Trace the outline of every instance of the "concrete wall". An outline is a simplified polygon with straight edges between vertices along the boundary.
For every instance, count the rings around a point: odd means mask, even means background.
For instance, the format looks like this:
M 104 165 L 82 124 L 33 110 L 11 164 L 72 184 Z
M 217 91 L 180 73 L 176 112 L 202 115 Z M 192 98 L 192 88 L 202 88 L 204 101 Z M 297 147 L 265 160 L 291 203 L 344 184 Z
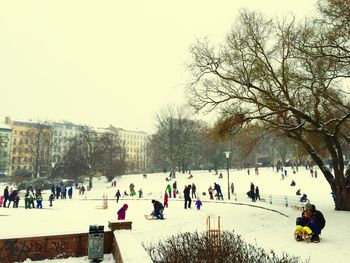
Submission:
M 51 259 L 58 258 L 79 257 L 88 256 L 88 232 L 86 233 L 79 233 L 62 235 L 42 236 L 34 237 L 12 238 L 0 240 L 0 262 L 5 263 L 20 262 L 26 259 L 37 260 Z M 115 258 L 118 263 L 123 261 L 118 261 L 118 257 L 121 259 L 119 248 L 113 233 L 114 230 L 125 229 L 131 230 L 132 222 L 126 221 L 122 222 L 109 222 L 110 229 L 112 230 L 104 232 L 104 254 L 108 254 L 113 253 L 116 257 Z

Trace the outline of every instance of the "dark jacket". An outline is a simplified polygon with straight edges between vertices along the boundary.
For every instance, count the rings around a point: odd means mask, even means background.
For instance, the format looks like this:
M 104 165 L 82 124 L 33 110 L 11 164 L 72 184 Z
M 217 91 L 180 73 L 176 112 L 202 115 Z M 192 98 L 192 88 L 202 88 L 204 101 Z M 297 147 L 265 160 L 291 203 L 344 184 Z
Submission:
M 159 211 L 164 210 L 164 206 L 158 201 L 156 201 L 153 203 L 154 209 L 155 211 Z
M 183 191 L 185 199 L 186 198 L 190 198 L 190 192 L 191 188 L 192 187 L 189 186 L 185 187 L 184 191 Z
M 4 196 L 7 200 L 9 196 L 9 191 L 7 186 L 4 190 Z
M 316 210 L 314 205 L 312 205 L 311 209 L 312 215 L 318 225 L 319 225 L 320 229 L 323 229 L 325 227 L 326 221 L 323 215 L 320 211 Z

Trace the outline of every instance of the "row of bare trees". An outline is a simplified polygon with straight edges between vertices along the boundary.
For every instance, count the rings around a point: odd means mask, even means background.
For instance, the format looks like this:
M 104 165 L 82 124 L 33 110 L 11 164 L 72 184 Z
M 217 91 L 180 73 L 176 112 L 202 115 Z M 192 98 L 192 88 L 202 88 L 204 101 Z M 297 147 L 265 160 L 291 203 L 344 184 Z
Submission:
M 16 170 L 13 175 L 21 177 L 25 176 L 42 177 L 57 177 L 71 179 L 76 179 L 80 176 L 90 175 L 90 179 L 95 175 L 105 175 L 111 180 L 116 176 L 123 174 L 126 169 L 126 152 L 125 147 L 118 134 L 109 132 L 103 133 L 99 133 L 87 126 L 83 127 L 81 133 L 74 137 L 70 138 L 64 138 L 68 140 L 67 150 L 59 162 L 54 164 L 52 158 L 52 150 L 54 145 L 53 138 L 53 131 L 50 125 L 37 123 L 28 128 L 17 144 L 13 148 L 13 153 L 14 161 L 21 165 L 23 159 L 31 166 L 32 170 Z M 0 143 L 4 144 L 5 140 L 2 135 Z M 0 147 L 1 154 L 3 147 Z M 91 184 L 92 180 L 90 180 L 90 188 Z
M 287 17 L 282 20 L 271 20 L 256 12 L 242 11 L 231 31 L 227 34 L 225 42 L 217 48 L 207 40 L 199 41 L 191 48 L 193 58 L 189 68 L 194 75 L 188 89 L 190 95 L 189 102 L 197 111 L 211 111 L 219 108 L 221 117 L 217 124 L 219 134 L 223 136 L 232 136 L 248 125 L 259 125 L 265 134 L 278 133 L 293 140 L 295 144 L 302 147 L 319 167 L 336 196 L 335 209 L 350 211 L 350 168 L 344 165 L 344 157 L 350 141 L 350 106 L 348 82 L 350 75 L 350 1 L 322 0 L 318 4 L 319 16 L 305 20 L 302 24 L 298 24 L 293 17 Z M 322 155 L 330 156 L 333 164 L 333 171 L 327 168 Z
M 210 127 L 202 121 L 193 119 L 190 109 L 183 107 L 176 107 L 172 104 L 163 108 L 156 116 L 156 132 L 151 137 L 148 148 L 149 161 L 154 171 L 164 171 L 170 169 L 171 175 L 174 178 L 176 171 L 184 172 L 196 169 L 210 169 L 217 170 L 226 167 L 226 158 L 223 152 L 228 149 L 232 152 L 230 165 L 237 168 L 248 165 L 255 165 L 255 158 L 248 158 L 258 145 L 265 145 L 270 151 L 265 153 L 268 157 L 268 163 L 272 165 L 279 161 L 285 162 L 289 155 L 297 156 L 298 161 L 304 161 L 305 159 L 302 155 L 298 155 L 296 147 L 286 138 L 275 133 L 270 135 L 270 140 L 261 141 L 264 134 L 263 128 L 256 125 L 249 125 L 249 127 L 245 127 L 233 137 L 220 138 L 219 124 L 214 128 Z
M 108 132 L 100 134 L 88 127 L 84 127 L 79 135 L 71 139 L 68 150 L 59 163 L 57 163 L 53 169 L 52 176 L 55 177 L 62 177 L 74 179 L 78 178 L 80 176 L 89 175 L 90 179 L 90 188 L 92 185 L 92 177 L 97 174 L 104 175 L 111 180 L 116 176 L 124 174 L 126 169 L 126 153 L 125 146 L 118 135 Z

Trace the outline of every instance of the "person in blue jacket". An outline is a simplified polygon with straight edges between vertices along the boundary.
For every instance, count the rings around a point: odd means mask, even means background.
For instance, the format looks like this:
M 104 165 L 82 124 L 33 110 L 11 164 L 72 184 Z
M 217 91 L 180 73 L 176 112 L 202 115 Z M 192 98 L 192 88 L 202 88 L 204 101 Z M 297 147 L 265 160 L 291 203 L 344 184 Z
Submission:
M 223 196 L 220 185 L 214 182 L 214 189 L 216 192 L 216 194 L 219 201 L 220 199 L 221 197 L 221 200 L 223 200 Z

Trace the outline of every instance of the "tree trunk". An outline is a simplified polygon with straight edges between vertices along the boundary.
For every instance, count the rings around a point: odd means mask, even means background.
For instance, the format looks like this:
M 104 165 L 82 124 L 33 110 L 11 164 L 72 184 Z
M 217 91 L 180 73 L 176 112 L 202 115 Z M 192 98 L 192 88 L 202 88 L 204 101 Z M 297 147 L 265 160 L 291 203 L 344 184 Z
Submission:
M 341 187 L 337 187 L 336 196 L 335 206 L 335 210 L 346 211 L 350 211 L 350 189 L 341 189 Z
M 329 184 L 331 189 L 330 195 L 335 192 L 335 210 L 350 211 L 350 177 L 343 175 L 343 169 L 333 169 L 334 176 L 328 168 L 320 157 L 309 143 L 303 140 L 304 145 L 311 156 L 322 172 L 324 176 Z M 332 158 L 333 166 L 334 168 L 339 167 L 340 160 L 336 158 Z M 346 175 L 350 174 L 350 171 L 346 170 Z M 345 183 L 343 178 L 345 177 Z
M 93 178 L 90 174 L 89 179 L 89 189 L 92 189 L 93 186 L 92 181 Z

